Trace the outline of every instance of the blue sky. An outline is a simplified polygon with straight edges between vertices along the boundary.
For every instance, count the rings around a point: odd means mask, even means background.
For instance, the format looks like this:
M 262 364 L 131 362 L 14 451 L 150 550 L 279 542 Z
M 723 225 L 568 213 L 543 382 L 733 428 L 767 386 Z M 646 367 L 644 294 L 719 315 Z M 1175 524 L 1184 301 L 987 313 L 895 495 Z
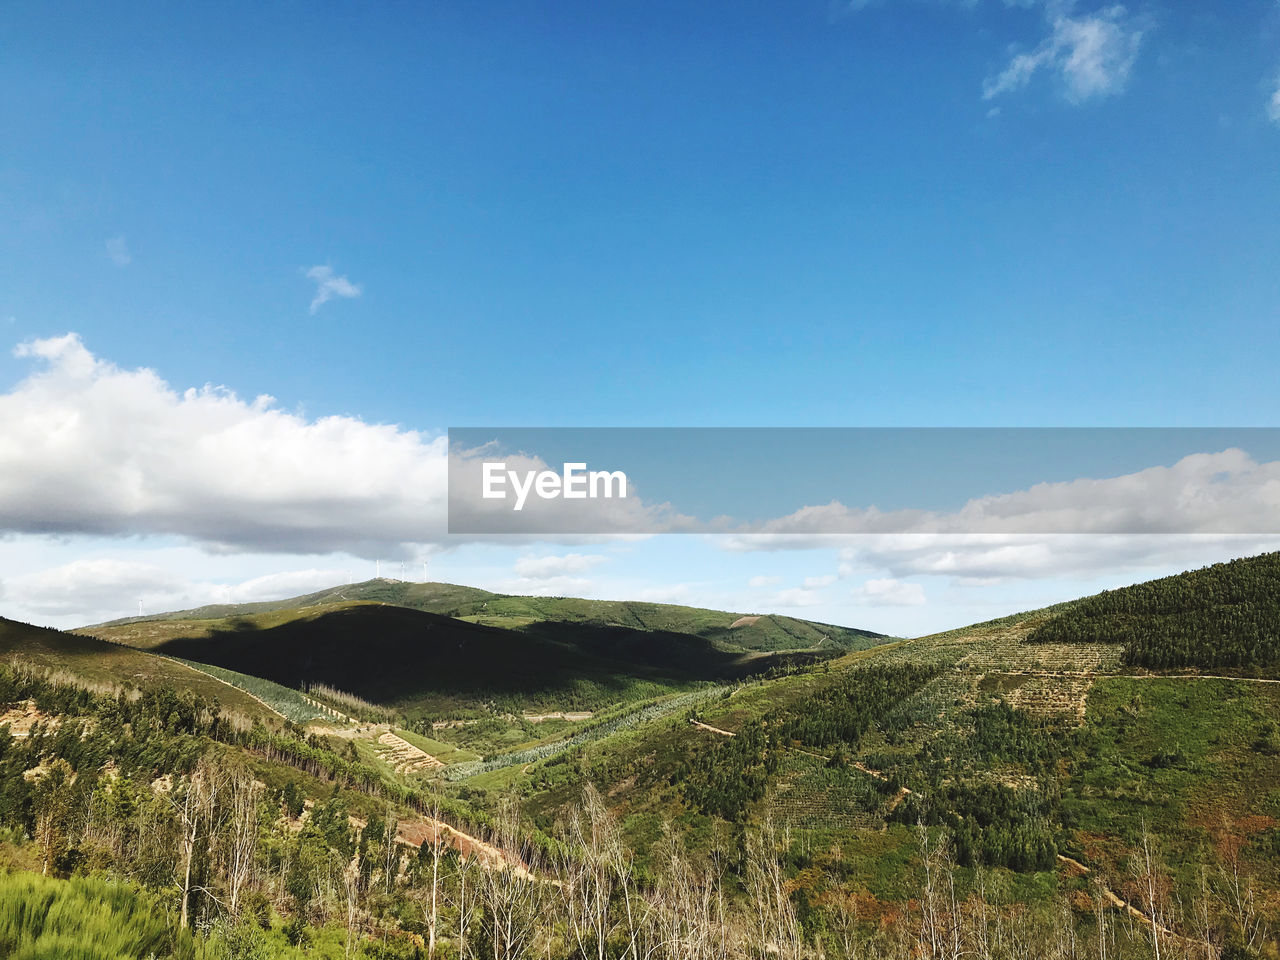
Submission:
M 75 332 L 92 355 L 125 371 L 149 368 L 175 391 L 215 384 L 247 400 L 264 393 L 308 421 L 332 414 L 434 434 L 451 425 L 1273 425 L 1280 388 L 1274 365 L 1280 343 L 1280 7 L 1271 0 L 1226 5 L 897 0 L 874 3 L 523 3 L 127 5 L 13 3 L 0 26 L 0 217 L 0 330 L 7 347 Z M 78 581 L 63 568 L 88 561 L 172 568 L 158 551 L 183 550 L 191 583 L 231 585 L 275 571 L 347 569 L 340 555 L 214 550 L 184 527 L 67 525 L 56 542 L 12 519 L 0 552 L 1 604 L 60 623 L 101 612 L 88 605 L 58 613 L 26 597 L 42 569 L 69 593 Z M 649 544 L 573 568 L 582 592 L 686 589 L 690 597 L 767 604 L 777 593 L 731 593 L 730 581 L 780 576 L 779 591 L 839 568 L 838 550 L 732 555 L 712 544 Z M 432 549 L 455 579 L 508 584 L 519 556 L 596 556 L 577 544 Z M 876 567 L 866 577 L 924 584 L 930 626 L 971 612 L 938 600 L 957 584 Z M 1117 582 L 1199 556 L 1176 552 L 1103 568 Z M 4 353 L 0 389 L 20 392 L 43 361 Z M 849 607 L 850 579 L 813 610 L 847 622 L 881 612 Z M 1060 572 L 1025 589 L 1067 595 L 1098 580 Z M 1026 598 L 1006 582 L 980 601 L 997 606 Z M 724 567 L 724 587 L 689 587 L 703 571 Z M 119 457 L 130 456 L 129 413 L 117 417 Z

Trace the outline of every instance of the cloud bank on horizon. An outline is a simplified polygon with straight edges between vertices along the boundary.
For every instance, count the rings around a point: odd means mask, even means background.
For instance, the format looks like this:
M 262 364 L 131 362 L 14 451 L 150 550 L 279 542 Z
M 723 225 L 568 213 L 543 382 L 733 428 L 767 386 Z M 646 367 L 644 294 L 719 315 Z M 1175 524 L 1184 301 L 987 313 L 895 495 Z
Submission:
M 217 386 L 178 389 L 150 369 L 125 370 L 94 355 L 75 334 L 21 343 L 15 352 L 36 368 L 0 398 L 0 528 L 9 538 L 92 538 L 99 546 L 151 538 L 174 538 L 210 555 L 274 556 L 277 566 L 305 556 L 324 555 L 327 565 L 253 576 L 232 584 L 203 583 L 144 557 L 92 557 L 9 578 L 4 592 L 27 610 L 57 616 L 120 607 L 122 597 L 146 594 L 228 602 L 314 590 L 350 576 L 335 557 L 412 558 L 477 542 L 501 543 L 514 557 L 496 585 L 507 592 L 562 594 L 592 592 L 592 575 L 615 559 L 603 552 L 530 550 L 531 543 L 636 543 L 690 520 L 638 499 L 606 502 L 607 522 L 629 536 L 450 537 L 446 531 L 448 439 L 442 435 L 338 415 L 313 419 L 285 411 L 268 395 L 246 400 Z M 910 578 L 943 578 L 968 586 L 1093 574 L 1274 548 L 1280 537 L 1249 533 L 1249 518 L 1280 509 L 1280 463 L 1258 463 L 1240 450 L 1226 450 L 1119 477 L 1054 483 L 974 500 L 952 514 L 893 512 L 828 503 L 706 538 L 723 556 L 838 551 L 837 570 L 809 574 L 790 587 L 774 574 L 742 578 L 762 607 L 817 607 L 837 592 L 853 607 L 921 607 L 927 602 L 925 587 Z M 1115 525 L 1138 522 L 1153 532 L 1170 513 L 1182 517 L 1181 536 L 1114 534 Z M 638 587 L 636 595 L 692 602 L 697 593 L 686 583 Z M 1056 525 L 1075 524 L 1078 532 L 1053 535 L 1034 532 L 1047 515 Z M 974 532 L 974 514 L 1001 522 L 994 530 Z

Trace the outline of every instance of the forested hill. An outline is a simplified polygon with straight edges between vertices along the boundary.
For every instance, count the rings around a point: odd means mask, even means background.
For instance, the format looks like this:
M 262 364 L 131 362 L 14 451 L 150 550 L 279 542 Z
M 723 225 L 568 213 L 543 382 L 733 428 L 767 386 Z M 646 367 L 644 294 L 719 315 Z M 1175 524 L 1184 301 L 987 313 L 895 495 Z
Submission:
M 143 622 L 210 620 L 327 606 L 337 603 L 376 602 L 507 629 L 562 624 L 686 634 L 714 642 L 726 649 L 763 652 L 797 650 L 843 651 L 865 649 L 889 638 L 875 632 L 777 615 L 753 615 L 672 604 L 499 594 L 454 584 L 379 578 L 359 583 L 347 584 L 285 600 L 231 605 L 216 605 L 143 617 L 129 617 L 83 629 L 87 632 L 103 636 L 102 628 L 116 628 Z
M 1181 667 L 1254 669 L 1280 666 L 1280 551 L 1237 560 L 1104 593 L 1078 601 L 1036 628 L 1027 639 L 1031 642 L 1078 643 L 1096 642 L 1123 643 L 1126 663 L 1151 668 L 1177 668 Z

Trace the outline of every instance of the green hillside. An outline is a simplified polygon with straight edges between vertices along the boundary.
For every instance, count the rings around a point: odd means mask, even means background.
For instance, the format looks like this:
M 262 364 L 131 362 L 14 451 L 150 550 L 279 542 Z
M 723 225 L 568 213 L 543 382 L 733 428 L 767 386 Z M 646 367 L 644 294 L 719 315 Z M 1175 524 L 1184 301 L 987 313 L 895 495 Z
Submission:
M 967 869 L 1002 872 L 1018 897 L 1042 898 L 1052 889 L 1088 891 L 1087 874 L 1062 873 L 1065 856 L 1114 879 L 1115 889 L 1124 893 L 1130 856 L 1146 828 L 1155 834 L 1174 891 L 1190 902 L 1200 868 L 1227 849 L 1253 882 L 1280 893 L 1280 683 L 1251 679 L 1203 678 L 1195 673 L 1133 675 L 1124 641 L 1095 634 L 1078 643 L 1047 640 L 1044 626 L 1090 604 L 1086 601 L 850 654 L 795 675 L 751 683 L 629 737 L 589 745 L 573 756 L 552 758 L 510 781 L 537 822 L 549 824 L 565 814 L 583 778 L 607 792 L 635 850 L 646 850 L 659 841 L 664 821 L 679 820 L 694 837 L 713 838 L 716 823 L 788 823 L 809 853 L 806 879 L 840 873 L 883 906 L 909 897 L 919 878 L 910 872 L 918 821 L 946 830 L 956 859 Z M 1204 590 L 1204 570 L 1133 589 L 1136 595 Z M 1275 568 L 1274 554 L 1229 565 L 1233 581 L 1262 581 Z M 1222 621 L 1216 639 L 1230 648 L 1256 636 L 1252 618 Z M 1167 610 L 1156 615 L 1174 637 L 1192 634 Z M 818 903 L 824 886 L 808 891 Z
M 723 650 L 711 641 L 687 634 L 578 623 L 534 623 L 520 629 L 506 629 L 402 607 L 373 603 L 343 603 L 239 616 L 219 621 L 198 620 L 124 624 L 95 629 L 108 637 L 144 645 L 158 653 L 256 675 L 296 689 L 322 683 L 375 703 L 400 708 L 411 717 L 460 705 L 502 700 L 521 706 L 589 710 L 706 681 L 723 681 L 759 674 L 806 659 L 802 654 L 750 654 Z
M 726 930 L 754 946 L 733 957 L 943 957 L 922 939 L 929 910 L 961 956 L 1090 958 L 1278 957 L 1280 911 L 1280 682 L 1179 663 L 1176 673 L 1134 662 L 1135 637 L 1182 643 L 1211 618 L 1223 649 L 1252 649 L 1266 619 L 1273 554 L 943 633 L 825 657 L 734 653 L 712 638 L 658 629 L 659 619 L 609 627 L 558 608 L 498 606 L 504 626 L 358 599 L 217 618 L 154 620 L 101 628 L 195 663 L 240 685 L 324 683 L 397 708 L 410 727 L 368 721 L 336 727 L 230 729 L 164 686 L 132 696 L 80 692 L 0 667 L 0 709 L 31 701 L 70 730 L 0 746 L 0 825 L 35 838 L 61 761 L 78 773 L 66 807 L 74 812 L 117 789 L 88 790 L 99 770 L 136 781 L 123 815 L 170 823 L 182 808 L 149 794 L 145 783 L 190 783 L 204 749 L 267 785 L 257 822 L 262 870 L 253 882 L 261 912 L 250 922 L 264 952 L 226 955 L 292 956 L 293 944 L 334 944 L 332 956 L 357 955 L 324 925 L 352 923 L 369 956 L 420 956 L 429 810 L 447 810 L 452 823 L 533 869 L 528 889 L 544 892 L 529 928 L 557 960 L 591 954 L 574 943 L 562 892 L 607 877 L 610 955 L 624 956 L 627 906 L 653 924 L 653 944 L 687 929 Z M 160 900 L 175 904 L 175 854 L 159 872 L 140 831 L 91 829 L 116 807 L 69 816 L 53 873 L 113 862 Z M 51 666 L 77 666 L 82 677 L 156 679 L 159 663 L 184 685 L 193 682 L 182 663 L 97 639 L 7 626 Z M 209 846 L 194 898 L 204 930 L 220 931 L 228 882 L 224 840 Z M 39 872 L 44 844 L 0 835 L 0 856 Z M 400 818 L 407 859 L 386 853 L 384 818 Z M 475 913 L 477 936 L 493 936 L 494 901 Z M 762 877 L 780 891 L 761 928 Z M 473 880 L 471 888 L 506 897 L 513 887 Z M 459 896 L 457 861 L 448 861 L 446 889 Z M 570 720 L 558 712 L 575 703 L 596 712 Z M 542 702 L 548 715 L 521 715 L 520 706 Z M 487 833 L 514 807 L 522 819 Z M 458 931 L 459 915 L 445 913 L 443 930 Z
M 1280 552 L 1238 560 L 1103 593 L 1071 604 L 1033 630 L 1028 639 L 1036 643 L 1122 643 L 1125 663 L 1150 668 L 1272 668 L 1280 664 Z
M 56 675 L 65 674 L 70 680 L 107 687 L 160 685 L 187 691 L 246 717 L 264 719 L 275 716 L 274 712 L 253 696 L 194 668 L 169 659 L 92 637 L 38 627 L 0 618 L 0 662 L 13 662 L 42 669 Z
M 381 578 L 278 601 L 231 605 L 215 605 L 139 618 L 125 618 L 86 629 L 120 628 L 135 624 L 171 621 L 207 621 L 328 606 L 339 603 L 364 602 L 382 603 L 499 627 L 521 627 L 536 623 L 564 623 L 688 634 L 719 643 L 727 649 L 766 651 L 811 649 L 832 651 L 862 649 L 887 639 L 882 634 L 777 615 L 753 615 L 668 604 L 504 595 L 452 584 L 408 582 Z

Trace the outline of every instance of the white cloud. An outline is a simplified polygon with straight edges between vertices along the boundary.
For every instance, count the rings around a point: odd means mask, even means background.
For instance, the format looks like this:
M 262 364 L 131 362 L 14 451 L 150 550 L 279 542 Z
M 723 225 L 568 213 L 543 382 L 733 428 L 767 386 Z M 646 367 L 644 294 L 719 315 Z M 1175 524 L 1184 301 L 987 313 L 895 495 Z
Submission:
M 752 588 L 762 588 L 776 585 L 782 581 L 782 578 L 778 576 L 772 576 L 758 575 L 750 578 L 747 585 Z
M 1024 88 L 1036 73 L 1042 70 L 1058 73 L 1065 99 L 1076 104 L 1098 97 L 1116 94 L 1124 89 L 1146 33 L 1144 22 L 1128 15 L 1123 5 L 1115 5 L 1103 8 L 1091 14 L 1071 16 L 1069 4 L 1051 3 L 1046 6 L 1051 34 L 1032 52 L 1016 54 L 1002 72 L 984 81 L 982 97 L 986 100 Z
M 1024 490 L 976 497 L 950 513 L 910 509 L 890 511 L 846 506 L 838 501 L 808 507 L 725 537 L 721 542 L 729 550 L 817 548 L 839 546 L 839 536 L 911 534 L 1250 534 L 1270 530 L 1280 532 L 1280 461 L 1259 462 L 1237 447 L 1216 452 L 1191 454 L 1168 466 L 1151 467 L 1122 476 L 1039 483 Z
M 316 265 L 305 271 L 305 275 L 316 283 L 316 292 L 310 304 L 310 313 L 314 315 L 321 306 L 335 297 L 344 298 L 358 298 L 362 292 L 361 286 L 353 283 L 345 276 L 335 275 L 331 267 L 327 265 Z
M 60 615 L 87 609 L 115 609 L 136 613 L 138 600 L 150 597 L 169 597 L 180 594 L 187 583 L 182 577 L 163 568 L 142 562 L 104 558 L 79 560 L 54 568 L 14 578 L 8 582 L 8 600 L 39 614 Z
M 16 356 L 42 361 L 43 367 L 0 397 L 0 532 L 109 535 L 176 534 L 215 550 L 316 553 L 344 550 L 360 557 L 405 556 L 404 544 L 439 542 L 445 539 L 446 438 L 340 416 L 309 419 L 282 411 L 267 395 L 246 402 L 222 387 L 176 390 L 150 369 L 123 370 L 92 355 L 75 334 L 21 344 Z
M 1046 536 L 989 534 L 953 535 L 909 534 L 863 537 L 841 553 L 846 562 L 862 567 L 884 570 L 896 578 L 911 576 L 943 576 L 962 584 L 983 585 L 1018 580 L 1089 579 L 1148 568 L 1185 568 L 1280 548 L 1280 536 L 1189 535 L 1185 536 L 1064 535 Z
M 809 589 L 795 588 L 788 588 L 775 594 L 766 601 L 766 606 L 777 607 L 807 607 L 819 605 L 823 600 L 817 591 Z
M 879 578 L 868 580 L 852 591 L 853 598 L 859 603 L 870 606 L 922 606 L 925 602 L 925 592 L 922 584 L 905 582 L 894 578 Z
M 1274 123 L 1280 124 L 1280 77 L 1276 77 L 1275 88 L 1270 97 L 1267 110 L 1269 120 Z
M 124 235 L 119 235 L 107 240 L 105 244 L 106 253 L 111 262 L 118 267 L 126 267 L 131 263 L 132 257 Z
M 192 578 L 167 565 L 113 556 L 101 556 L 82 559 L 9 579 L 7 598 L 11 607 L 29 615 L 60 618 L 76 617 L 74 624 L 136 615 L 140 600 L 147 614 L 217 603 L 243 603 L 279 599 L 314 592 L 345 581 L 345 570 L 315 568 L 275 572 L 239 582 L 225 583 Z
M 608 558 L 601 555 L 572 553 L 562 556 L 535 556 L 527 555 L 518 558 L 515 563 L 515 571 L 519 577 L 532 580 L 545 580 L 570 574 L 582 573 L 602 563 L 607 562 Z
M 502 581 L 498 584 L 499 592 L 522 595 L 563 597 L 568 596 L 589 596 L 593 591 L 594 583 L 591 579 L 569 576 L 547 576 L 549 577 L 527 578 L 523 577 Z
M 803 582 L 803 587 L 808 590 L 812 590 L 821 589 L 835 583 L 838 578 L 836 575 L 823 575 L 821 576 L 813 576 L 805 578 Z

